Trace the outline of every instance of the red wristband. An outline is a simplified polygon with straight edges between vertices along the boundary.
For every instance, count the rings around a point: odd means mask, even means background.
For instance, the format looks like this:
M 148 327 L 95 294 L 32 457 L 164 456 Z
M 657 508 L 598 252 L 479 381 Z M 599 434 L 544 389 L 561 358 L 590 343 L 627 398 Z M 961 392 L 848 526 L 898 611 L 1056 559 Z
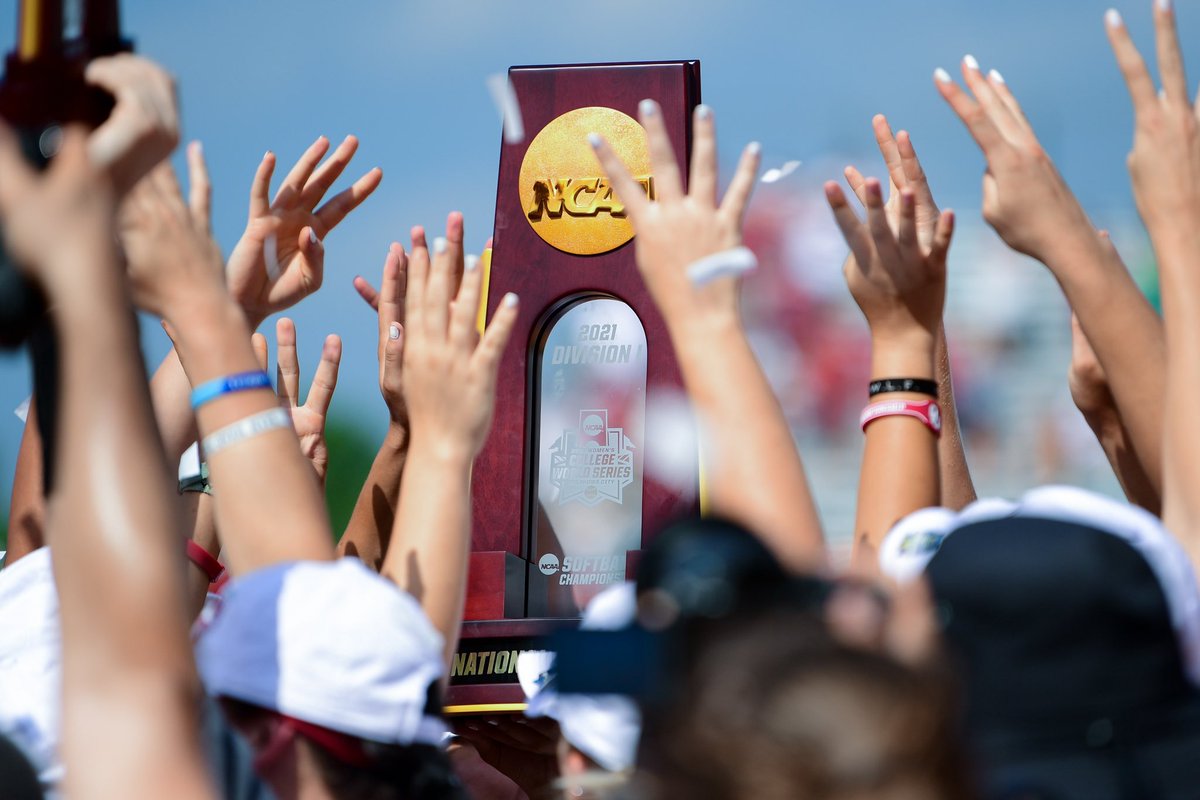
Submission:
M 224 572 L 225 568 L 219 560 L 191 539 L 186 539 L 186 553 L 191 562 L 208 576 L 210 584 L 217 581 Z
M 865 432 L 868 425 L 872 422 L 883 417 L 892 416 L 907 416 L 920 420 L 935 436 L 940 436 L 942 424 L 940 409 L 936 401 L 910 401 L 896 400 L 872 403 L 865 407 L 860 417 L 861 428 Z

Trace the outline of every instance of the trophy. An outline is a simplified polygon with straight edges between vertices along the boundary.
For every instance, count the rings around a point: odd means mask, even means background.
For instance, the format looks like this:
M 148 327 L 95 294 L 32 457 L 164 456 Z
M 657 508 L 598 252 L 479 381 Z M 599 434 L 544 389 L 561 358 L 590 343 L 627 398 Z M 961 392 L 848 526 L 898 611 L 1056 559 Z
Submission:
M 633 578 L 641 548 L 669 521 L 698 511 L 698 457 L 693 443 L 661 441 L 672 426 L 657 423 L 657 399 L 683 391 L 666 327 L 637 273 L 631 223 L 594 157 L 587 134 L 603 134 L 650 198 L 655 195 L 645 133 L 635 116 L 640 100 L 656 99 L 684 176 L 690 155 L 692 109 L 700 102 L 699 61 L 512 67 L 508 78 L 520 106 L 527 139 L 502 143 L 492 251 L 485 253 L 487 319 L 509 290 L 522 298 L 513 338 L 501 362 L 493 430 L 472 472 L 473 538 L 462 639 L 451 670 L 446 708 L 449 715 L 523 710 L 525 699 L 516 678 L 517 655 L 557 629 L 574 625 L 587 602 L 606 587 Z M 675 473 L 681 454 L 693 478 L 688 487 L 660 479 L 663 454 L 671 454 Z

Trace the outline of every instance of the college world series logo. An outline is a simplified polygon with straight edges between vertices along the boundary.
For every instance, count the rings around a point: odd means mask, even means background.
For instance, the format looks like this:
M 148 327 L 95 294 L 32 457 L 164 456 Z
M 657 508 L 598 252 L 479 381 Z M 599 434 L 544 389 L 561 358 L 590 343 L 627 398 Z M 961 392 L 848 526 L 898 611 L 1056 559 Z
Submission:
M 559 490 L 558 504 L 562 505 L 574 501 L 593 507 L 606 499 L 621 505 L 623 501 L 623 489 L 633 482 L 633 444 L 620 428 L 609 428 L 607 409 L 586 409 L 580 411 L 578 429 L 566 429 L 551 447 L 551 484 Z

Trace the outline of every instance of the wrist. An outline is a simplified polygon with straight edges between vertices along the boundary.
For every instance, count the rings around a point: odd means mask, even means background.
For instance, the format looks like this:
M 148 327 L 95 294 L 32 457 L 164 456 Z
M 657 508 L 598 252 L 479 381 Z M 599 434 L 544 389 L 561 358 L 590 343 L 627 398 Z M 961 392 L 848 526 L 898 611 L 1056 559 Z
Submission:
M 474 456 L 474 450 L 467 441 L 451 437 L 436 438 L 431 436 L 423 437 L 409 437 L 408 454 L 410 463 L 420 463 L 422 470 L 437 467 L 465 472 L 469 472 Z
M 917 329 L 901 334 L 873 335 L 871 351 L 872 361 L 871 380 L 901 377 L 908 378 L 935 379 L 935 363 L 936 335 L 931 332 Z
M 215 378 L 241 371 L 255 371 L 260 369 L 250 344 L 250 333 L 240 309 L 226 298 L 200 298 L 184 313 L 168 320 L 175 330 L 175 342 L 180 359 L 193 386 Z
M 410 443 L 410 437 L 407 423 L 403 423 L 392 420 L 389 424 L 388 429 L 383 442 L 383 448 L 393 452 L 404 452 L 408 450 Z

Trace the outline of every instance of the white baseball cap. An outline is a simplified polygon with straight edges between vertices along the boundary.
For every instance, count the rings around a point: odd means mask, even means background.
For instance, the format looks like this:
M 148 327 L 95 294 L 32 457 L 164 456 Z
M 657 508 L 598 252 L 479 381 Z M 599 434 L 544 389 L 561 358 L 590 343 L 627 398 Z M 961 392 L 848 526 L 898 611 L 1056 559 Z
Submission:
M 528 700 L 526 715 L 532 717 L 550 717 L 558 722 L 564 739 L 606 770 L 619 773 L 634 767 L 641 730 L 640 710 L 632 699 L 623 695 L 599 695 L 561 694 L 555 690 L 553 674 L 555 655 L 546 651 L 527 651 L 518 656 L 517 675 Z M 580 628 L 593 630 L 616 630 L 632 624 L 636 615 L 636 591 L 634 583 L 624 583 L 607 588 L 591 600 L 584 613 Z
M 430 706 L 431 688 L 444 671 L 442 638 L 413 598 L 351 557 L 331 562 L 293 562 L 275 565 L 236 578 L 225 588 L 222 605 L 196 646 L 199 671 L 209 695 L 237 699 L 325 729 L 385 744 L 441 744 L 446 728 Z

